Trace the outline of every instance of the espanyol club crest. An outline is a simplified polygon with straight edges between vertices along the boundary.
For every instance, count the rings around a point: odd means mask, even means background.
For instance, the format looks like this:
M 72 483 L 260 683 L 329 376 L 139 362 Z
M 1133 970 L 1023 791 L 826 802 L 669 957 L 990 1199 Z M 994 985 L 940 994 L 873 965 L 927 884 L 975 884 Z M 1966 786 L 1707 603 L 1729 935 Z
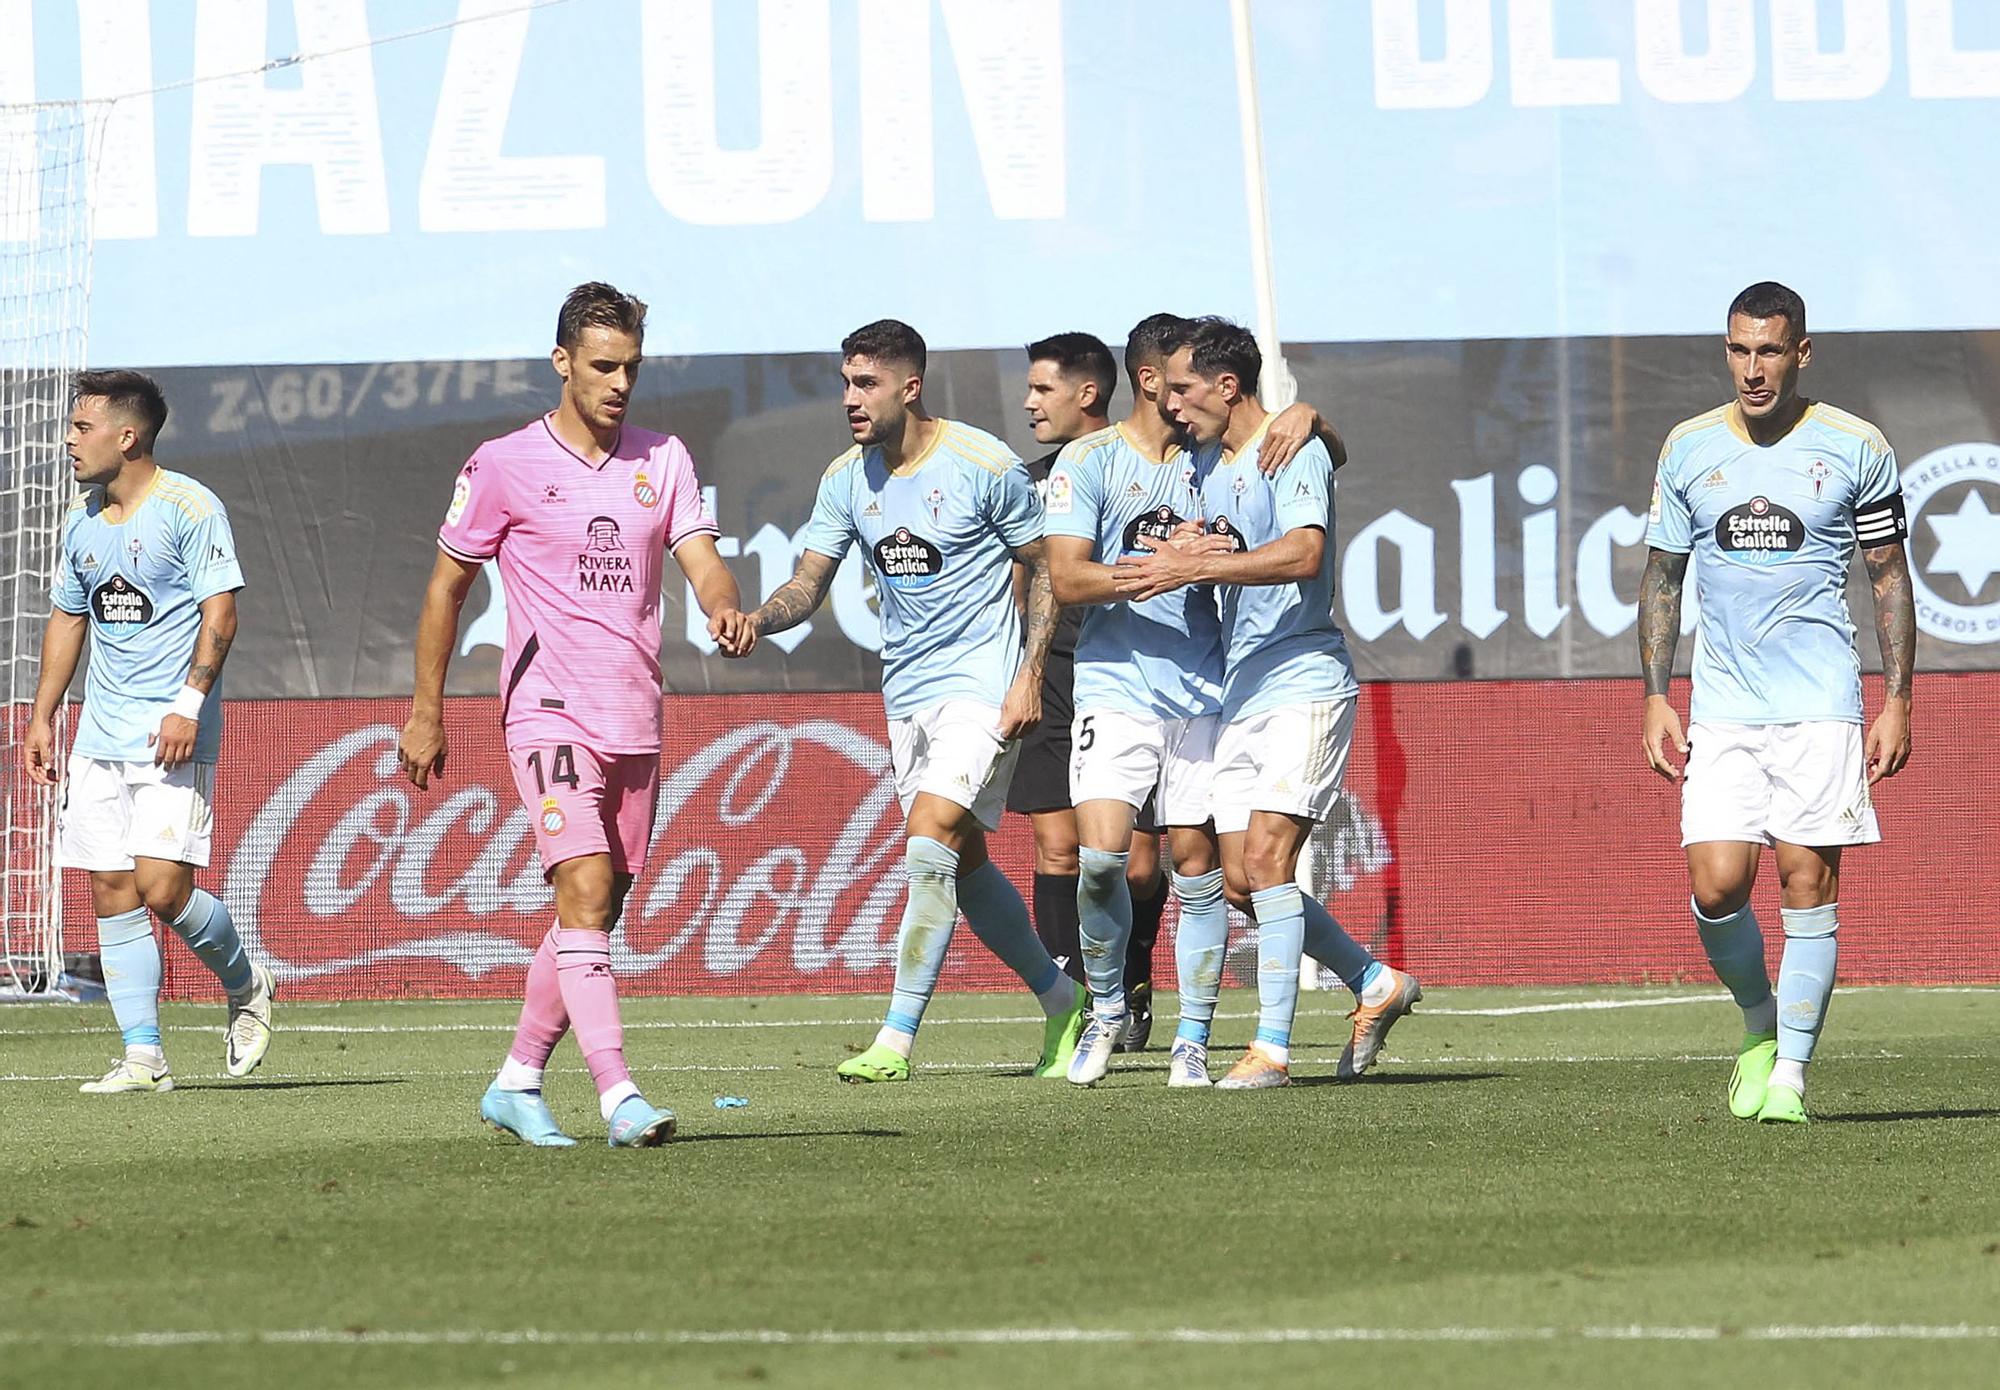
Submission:
M 566 820 L 555 798 L 546 796 L 542 802 L 540 817 L 541 828 L 547 835 L 554 836 L 561 834 L 566 826 Z
M 633 497 L 641 506 L 649 509 L 657 505 L 660 495 L 643 470 L 635 474 L 633 485 Z

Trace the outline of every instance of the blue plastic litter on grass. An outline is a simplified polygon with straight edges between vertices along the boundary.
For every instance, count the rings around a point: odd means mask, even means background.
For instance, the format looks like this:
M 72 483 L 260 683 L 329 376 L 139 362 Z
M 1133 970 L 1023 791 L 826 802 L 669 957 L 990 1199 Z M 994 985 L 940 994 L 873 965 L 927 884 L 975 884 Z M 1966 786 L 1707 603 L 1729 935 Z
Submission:
M 719 1095 L 714 1098 L 714 1107 L 719 1110 L 728 1109 L 746 1108 L 750 1103 L 748 1098 L 737 1096 L 723 1096 Z

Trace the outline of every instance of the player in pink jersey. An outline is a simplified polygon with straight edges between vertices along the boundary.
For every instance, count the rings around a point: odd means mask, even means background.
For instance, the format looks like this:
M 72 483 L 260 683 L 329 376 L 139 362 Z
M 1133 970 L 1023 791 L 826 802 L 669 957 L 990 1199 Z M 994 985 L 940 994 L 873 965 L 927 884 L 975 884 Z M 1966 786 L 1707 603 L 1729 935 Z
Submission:
M 457 477 L 417 632 L 414 706 L 398 745 L 402 768 L 420 790 L 445 767 L 442 696 L 460 608 L 483 563 L 496 558 L 508 603 L 501 706 L 510 766 L 556 896 L 557 920 L 534 955 L 514 1044 L 479 1109 L 486 1122 L 537 1146 L 570 1146 L 542 1096 L 543 1069 L 562 1034 L 573 1027 L 596 1084 L 612 1147 L 656 1146 L 672 1136 L 675 1116 L 644 1101 L 626 1065 L 608 938 L 646 854 L 657 802 L 661 729 L 660 608 L 664 555 L 671 553 L 719 637 L 745 641 L 737 584 L 720 557 L 690 456 L 679 439 L 624 424 L 640 365 L 646 305 L 606 284 L 588 283 L 573 290 L 561 308 L 553 363 L 564 384 L 558 409 L 515 432 L 480 445 Z

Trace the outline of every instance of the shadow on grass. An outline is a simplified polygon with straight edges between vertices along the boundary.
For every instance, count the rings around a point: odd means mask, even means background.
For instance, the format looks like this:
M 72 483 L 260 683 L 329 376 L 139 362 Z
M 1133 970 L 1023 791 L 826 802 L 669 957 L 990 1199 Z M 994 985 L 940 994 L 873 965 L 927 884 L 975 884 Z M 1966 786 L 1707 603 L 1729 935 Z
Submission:
M 407 1083 L 404 1078 L 379 1077 L 375 1078 L 342 1078 L 252 1081 L 212 1081 L 186 1082 L 177 1080 L 174 1088 L 178 1091 L 218 1092 L 253 1091 L 275 1091 L 345 1087 L 399 1086 Z
M 1508 1079 L 1509 1073 L 1462 1071 L 1422 1072 L 1400 1071 L 1370 1075 L 1356 1080 L 1343 1080 L 1334 1074 L 1314 1074 L 1292 1077 L 1291 1086 L 1329 1086 L 1371 1088 L 1384 1086 L 1429 1085 Z
M 678 1147 L 684 1144 L 719 1141 L 807 1139 L 852 1137 L 872 1139 L 889 1139 L 906 1137 L 903 1131 L 880 1129 L 851 1129 L 777 1132 L 707 1132 L 692 1134 L 680 1133 L 670 1143 L 669 1147 Z
M 2000 1118 L 2000 1108 L 1959 1108 L 1950 1109 L 1874 1112 L 1855 1112 L 1835 1114 L 1813 1114 L 1812 1123 L 1889 1123 L 1909 1121 L 1983 1119 Z

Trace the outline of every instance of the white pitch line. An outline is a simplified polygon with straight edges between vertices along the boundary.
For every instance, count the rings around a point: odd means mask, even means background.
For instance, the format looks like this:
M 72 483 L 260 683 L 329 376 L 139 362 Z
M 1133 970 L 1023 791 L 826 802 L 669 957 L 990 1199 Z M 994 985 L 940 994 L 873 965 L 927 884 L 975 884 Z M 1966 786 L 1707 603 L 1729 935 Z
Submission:
M 1359 1343 L 1727 1342 L 1825 1342 L 1829 1341 L 1978 1342 L 2000 1340 L 2000 1326 L 1976 1324 L 1863 1324 L 1734 1326 L 1716 1325 L 1444 1326 L 1430 1327 L 1113 1328 L 1049 1327 L 854 1330 L 724 1329 L 573 1331 L 528 1328 L 401 1330 L 307 1328 L 264 1331 L 218 1330 L 167 1330 L 131 1333 L 0 1332 L 0 1346 L 48 1345 L 96 1349 L 161 1349 L 220 1346 L 338 1346 L 361 1347 L 499 1346 L 597 1347 L 718 1346 L 970 1346 L 1174 1344 L 1232 1346 Z

